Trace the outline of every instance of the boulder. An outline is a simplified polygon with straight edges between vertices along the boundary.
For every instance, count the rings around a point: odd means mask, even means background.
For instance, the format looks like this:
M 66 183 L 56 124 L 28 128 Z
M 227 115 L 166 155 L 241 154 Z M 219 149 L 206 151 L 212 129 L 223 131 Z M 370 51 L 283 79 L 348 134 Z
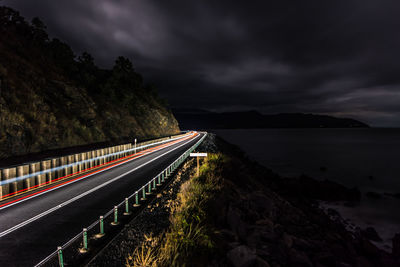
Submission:
M 241 218 L 241 213 L 238 209 L 231 206 L 230 206 L 227 213 L 227 222 L 232 231 L 242 240 L 246 240 L 247 234 L 247 230 L 248 226 L 247 225 Z
M 232 266 L 237 267 L 247 267 L 254 266 L 257 260 L 257 256 L 255 253 L 255 251 L 244 245 L 242 245 L 235 248 L 234 248 L 227 253 L 227 257 Z
M 289 258 L 291 265 L 291 266 L 306 267 L 312 267 L 313 265 L 309 258 L 308 257 L 303 251 L 299 251 L 294 249 L 290 249 L 289 254 Z
M 257 257 L 254 264 L 255 267 L 270 267 L 270 266 L 267 261 L 266 261 L 259 257 Z

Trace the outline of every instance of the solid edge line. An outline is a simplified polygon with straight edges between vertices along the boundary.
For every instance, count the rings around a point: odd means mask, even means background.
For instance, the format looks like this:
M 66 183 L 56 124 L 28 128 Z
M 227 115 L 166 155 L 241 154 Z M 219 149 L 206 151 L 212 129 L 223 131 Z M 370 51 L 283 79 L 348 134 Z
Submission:
M 189 140 L 171 150 L 168 151 L 135 168 L 125 173 L 118 176 L 113 179 L 106 182 L 100 185 L 96 186 L 96 187 L 77 196 L 54 207 L 31 218 L 0 233 L 0 238 L 5 236 L 22 227 L 32 222 L 37 220 L 42 217 L 47 215 L 79 199 L 105 186 L 111 183 L 120 179 L 126 175 L 152 162 L 165 155 L 170 153 L 175 150 L 185 145 L 190 142 L 194 141 L 201 135 L 197 135 L 193 140 Z
M 153 153 L 169 147 L 178 143 L 173 143 L 169 145 L 164 147 L 163 147 L 158 150 L 151 151 L 148 153 L 137 156 L 130 159 L 125 160 L 119 163 L 108 166 L 105 166 L 105 168 L 96 171 L 85 175 L 85 173 L 83 176 L 75 178 L 77 180 L 71 180 L 70 182 L 62 184 L 53 188 L 49 189 L 37 194 L 32 195 L 32 196 L 21 199 L 15 202 L 13 202 L 8 205 L 7 205 L 0 207 L 0 210 L 2 210 L 31 199 L 42 195 L 50 192 L 64 187 L 65 186 L 70 185 L 76 182 L 81 181 L 84 177 L 85 179 L 87 178 L 100 173 L 104 172 L 132 161 Z

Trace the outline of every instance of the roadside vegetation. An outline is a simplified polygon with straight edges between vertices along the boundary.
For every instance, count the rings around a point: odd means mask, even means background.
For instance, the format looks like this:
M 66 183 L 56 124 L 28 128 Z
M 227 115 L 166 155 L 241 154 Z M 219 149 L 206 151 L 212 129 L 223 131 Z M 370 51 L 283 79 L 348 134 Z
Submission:
M 176 200 L 171 202 L 170 226 L 165 232 L 158 236 L 146 236 L 142 244 L 135 249 L 133 253 L 126 258 L 126 267 L 152 266 L 201 266 L 206 263 L 210 257 L 215 251 L 214 230 L 208 221 L 207 214 L 207 209 L 210 201 L 222 190 L 221 167 L 225 158 L 220 154 L 209 154 L 208 158 L 202 163 L 199 177 L 194 176 L 189 180 L 182 184 Z
M 41 151 L 108 141 L 112 144 L 131 141 L 135 138 L 145 139 L 174 134 L 179 132 L 179 127 L 165 101 L 158 96 L 156 87 L 150 83 L 146 83 L 130 59 L 122 56 L 117 57 L 113 66 L 107 70 L 96 65 L 94 57 L 87 52 L 77 55 L 67 43 L 49 36 L 45 24 L 37 17 L 28 22 L 16 10 L 0 5 L 0 67 L 0 158 L 32 153 Z

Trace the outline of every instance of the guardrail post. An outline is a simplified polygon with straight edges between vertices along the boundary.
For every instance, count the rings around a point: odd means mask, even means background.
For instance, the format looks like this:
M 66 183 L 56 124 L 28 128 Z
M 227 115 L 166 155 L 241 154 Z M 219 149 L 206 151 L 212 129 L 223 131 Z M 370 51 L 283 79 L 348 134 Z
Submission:
M 164 176 L 164 172 L 163 174 L 162 172 L 161 177 L 162 182 L 164 182 L 165 181 Z
M 124 215 L 126 215 L 126 216 L 131 214 L 129 211 L 129 199 L 127 198 L 125 198 L 125 210 Z
M 64 267 L 64 264 L 62 251 L 62 247 L 59 246 L 58 249 L 58 255 L 59 265 L 60 267 Z
M 99 221 L 99 226 L 100 230 L 99 234 L 96 235 L 97 238 L 99 238 L 105 235 L 104 230 L 104 217 L 102 216 L 100 216 Z
M 151 193 L 151 182 L 149 182 L 148 187 L 148 193 L 146 194 L 150 195 Z
M 87 252 L 88 248 L 87 232 L 87 230 L 85 227 L 83 230 L 83 249 L 81 249 L 81 253 L 83 253 Z
M 157 178 L 158 178 L 158 182 L 157 186 L 160 186 L 161 184 L 161 175 L 159 174 Z
M 114 209 L 114 221 L 110 224 L 114 225 L 118 225 L 119 224 L 118 219 L 118 206 L 115 206 Z
M 140 193 L 136 192 L 135 197 L 135 204 L 132 206 L 136 207 L 140 206 L 139 201 L 139 194 Z
M 156 190 L 156 179 L 153 179 L 153 190 Z
M 146 200 L 146 191 L 145 187 L 143 187 L 142 192 L 142 199 L 140 200 Z

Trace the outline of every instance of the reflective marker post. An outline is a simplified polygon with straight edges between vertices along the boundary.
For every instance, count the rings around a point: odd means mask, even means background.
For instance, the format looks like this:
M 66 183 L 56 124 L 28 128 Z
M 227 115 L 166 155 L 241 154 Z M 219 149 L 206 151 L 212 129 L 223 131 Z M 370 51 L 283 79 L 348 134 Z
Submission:
M 140 206 L 139 201 L 139 192 L 136 192 L 135 197 L 135 202 L 134 207 L 136 207 Z
M 142 192 L 142 200 L 146 200 L 146 191 L 145 187 L 143 187 Z
M 118 221 L 118 206 L 115 206 L 114 209 L 114 221 L 110 224 L 114 225 L 118 225 L 119 224 Z
M 84 251 L 87 251 L 88 247 L 87 233 L 87 229 L 85 227 L 83 230 L 83 247 Z
M 129 211 L 129 199 L 127 198 L 125 198 L 125 210 L 124 215 L 126 215 L 126 216 L 131 214 Z
M 100 226 L 100 236 L 103 236 L 104 234 L 104 220 L 103 216 L 100 216 L 99 222 Z
M 64 267 L 63 256 L 62 252 L 62 248 L 60 245 L 58 248 L 58 255 L 59 265 L 60 267 Z

